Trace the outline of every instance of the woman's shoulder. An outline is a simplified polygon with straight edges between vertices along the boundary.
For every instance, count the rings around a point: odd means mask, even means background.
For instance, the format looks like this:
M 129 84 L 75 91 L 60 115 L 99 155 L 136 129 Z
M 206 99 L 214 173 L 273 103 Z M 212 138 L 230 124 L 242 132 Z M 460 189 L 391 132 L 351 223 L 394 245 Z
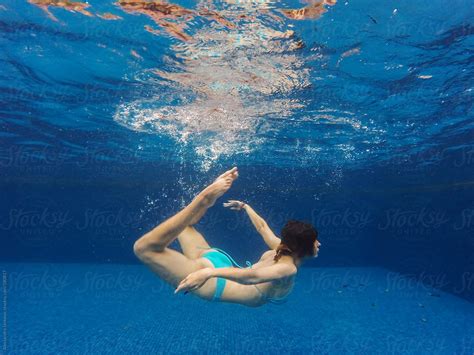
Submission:
M 276 250 L 272 249 L 265 251 L 262 255 L 262 257 L 267 257 L 271 255 L 275 255 L 276 254 Z
M 272 250 L 268 250 L 263 253 L 260 259 L 261 261 L 269 259 L 273 259 L 276 254 L 276 250 L 270 249 Z
M 269 260 L 273 259 L 274 255 L 276 254 L 274 250 L 266 250 L 261 256 L 257 262 L 253 264 L 253 267 L 256 268 L 272 265 L 271 264 Z

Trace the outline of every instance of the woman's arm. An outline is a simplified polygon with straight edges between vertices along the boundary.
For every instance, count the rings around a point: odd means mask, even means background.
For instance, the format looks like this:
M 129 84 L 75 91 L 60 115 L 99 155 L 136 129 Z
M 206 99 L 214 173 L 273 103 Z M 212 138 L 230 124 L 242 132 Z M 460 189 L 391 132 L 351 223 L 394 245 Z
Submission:
M 279 279 L 293 275 L 297 272 L 296 266 L 284 263 L 279 263 L 267 267 L 263 267 L 256 269 L 221 268 L 210 268 L 210 277 L 220 277 L 243 284 L 257 284 Z
M 212 277 L 220 277 L 246 285 L 258 284 L 287 277 L 296 274 L 297 270 L 295 265 L 283 263 L 280 263 L 269 266 L 256 269 L 223 268 L 206 268 L 198 270 L 190 274 L 180 282 L 174 293 L 182 291 L 188 292 L 193 291 L 201 287 L 206 281 Z
M 281 239 L 276 236 L 270 228 L 264 219 L 259 216 L 248 204 L 239 201 L 233 200 L 229 200 L 229 202 L 223 204 L 225 207 L 229 207 L 232 209 L 238 209 L 236 210 L 244 209 L 247 213 L 249 217 L 257 231 L 263 238 L 266 243 L 270 249 L 275 249 L 280 245 Z
M 257 214 L 252 207 L 246 204 L 242 207 L 247 213 L 250 219 L 255 227 L 257 231 L 263 238 L 266 243 L 270 249 L 275 249 L 281 244 L 281 239 L 276 236 L 270 228 L 264 219 Z

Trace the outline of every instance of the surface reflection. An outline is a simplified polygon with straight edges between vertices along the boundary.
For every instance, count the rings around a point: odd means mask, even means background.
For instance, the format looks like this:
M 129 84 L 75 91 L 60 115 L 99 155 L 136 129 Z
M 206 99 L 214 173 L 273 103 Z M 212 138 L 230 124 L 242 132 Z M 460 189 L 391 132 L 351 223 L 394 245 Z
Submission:
M 179 7 L 168 8 L 166 12 L 161 8 L 159 15 L 154 14 L 153 19 L 175 37 L 183 40 L 171 45 L 176 58 L 172 63 L 172 72 L 157 67 L 153 71 L 167 88 L 167 95 L 177 97 L 184 91 L 192 93 L 193 100 L 184 100 L 181 105 L 166 105 L 163 95 L 154 102 L 140 100 L 122 105 L 117 112 L 116 120 L 133 129 L 166 132 L 181 142 L 194 141 L 196 152 L 212 160 L 222 155 L 252 150 L 262 140 L 254 133 L 265 133 L 267 126 L 264 121 L 270 116 L 279 119 L 290 116 L 294 110 L 306 106 L 302 99 L 290 98 L 294 93 L 310 86 L 309 68 L 305 67 L 304 57 L 299 53 L 304 44 L 281 16 L 281 12 L 271 8 L 276 4 L 269 2 L 224 3 L 217 17 L 217 10 L 208 10 L 209 2 L 198 4 L 197 9 L 191 13 Z M 210 25 L 190 28 L 193 23 L 191 19 L 211 12 Z M 306 11 L 308 18 L 314 18 L 314 11 L 323 11 L 325 3 L 318 2 L 311 13 Z M 174 21 L 173 30 L 162 25 L 162 21 Z
M 145 25 L 144 30 L 159 36 L 168 35 L 174 38 L 170 47 L 174 55 L 166 58 L 169 65 L 148 70 L 147 81 L 163 88 L 159 96 L 122 103 L 117 109 L 115 116 L 116 121 L 132 129 L 168 134 L 182 143 L 193 142 L 196 152 L 212 159 L 239 151 L 251 151 L 272 126 L 265 123 L 270 118 L 281 120 L 292 115 L 293 111 L 305 107 L 305 102 L 297 92 L 310 86 L 310 72 L 301 51 L 305 44 L 297 36 L 288 20 L 318 19 L 335 4 L 334 0 L 315 1 L 300 9 L 281 9 L 272 1 L 249 1 L 243 2 L 231 0 L 216 4 L 210 1 L 199 2 L 193 10 L 177 4 L 158 1 L 120 1 L 113 4 L 128 15 L 144 15 L 153 21 L 154 25 Z M 50 11 L 48 7 L 57 7 L 94 17 L 87 3 L 52 0 L 31 0 L 29 2 L 45 10 L 50 18 L 57 20 Z M 107 13 L 96 16 L 105 19 L 120 19 L 120 16 Z M 131 50 L 133 58 L 141 58 L 137 51 Z M 136 75 L 143 77 L 142 72 Z

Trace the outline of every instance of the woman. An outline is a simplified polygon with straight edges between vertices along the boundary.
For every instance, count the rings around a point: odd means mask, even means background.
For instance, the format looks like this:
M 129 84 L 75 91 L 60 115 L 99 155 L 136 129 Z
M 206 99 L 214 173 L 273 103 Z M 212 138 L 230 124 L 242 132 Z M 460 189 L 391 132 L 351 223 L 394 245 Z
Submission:
M 259 261 L 248 268 L 233 268 L 234 261 L 221 249 L 211 248 L 204 238 L 192 225 L 196 224 L 210 207 L 214 205 L 215 201 L 227 191 L 238 176 L 238 169 L 234 167 L 218 177 L 215 181 L 195 197 L 188 206 L 147 233 L 134 243 L 135 255 L 165 281 L 176 288 L 175 293 L 182 291 L 189 292 L 208 300 L 237 303 L 248 306 L 255 307 L 268 303 L 281 303 L 291 290 L 297 270 L 304 258 L 317 256 L 320 244 L 317 238 L 317 231 L 309 224 L 291 220 L 283 227 L 281 240 L 274 234 L 263 219 L 248 205 L 239 201 L 232 200 L 223 205 L 235 210 L 245 209 L 253 224 L 271 250 L 264 252 Z M 178 237 L 183 253 L 167 248 Z

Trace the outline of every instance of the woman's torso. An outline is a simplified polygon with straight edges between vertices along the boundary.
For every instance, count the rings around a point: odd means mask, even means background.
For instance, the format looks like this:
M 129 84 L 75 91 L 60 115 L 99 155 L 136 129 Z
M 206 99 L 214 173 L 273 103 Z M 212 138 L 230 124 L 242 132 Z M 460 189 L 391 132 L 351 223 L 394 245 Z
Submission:
M 258 289 L 253 285 L 244 285 L 230 280 L 226 280 L 226 286 L 222 295 L 221 300 L 227 302 L 239 303 L 251 306 L 259 306 L 267 302 L 265 298 L 280 298 L 285 296 L 290 292 L 294 284 L 294 276 L 286 278 L 257 284 Z M 264 252 L 259 261 L 252 265 L 252 269 L 256 269 L 270 266 L 275 264 L 273 259 L 276 253 L 275 249 Z M 265 296 L 261 296 L 263 292 Z

